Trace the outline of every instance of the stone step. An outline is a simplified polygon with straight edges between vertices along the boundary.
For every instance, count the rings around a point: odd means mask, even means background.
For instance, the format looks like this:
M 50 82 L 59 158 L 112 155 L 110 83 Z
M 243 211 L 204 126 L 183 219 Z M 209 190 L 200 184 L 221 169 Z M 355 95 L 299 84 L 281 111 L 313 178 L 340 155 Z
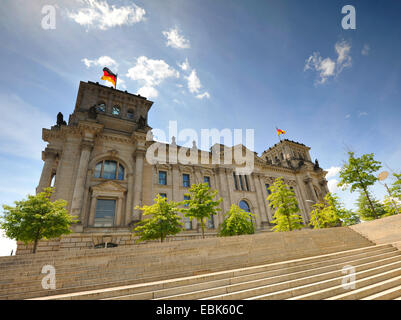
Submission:
M 74 278 L 76 282 L 81 278 L 89 281 L 89 278 L 94 278 L 98 277 L 97 273 L 98 274 L 106 275 L 108 269 L 113 270 L 108 273 L 114 276 L 116 266 L 108 265 L 103 268 L 99 267 L 92 267 L 87 270 L 86 268 L 82 269 L 78 269 L 70 268 L 72 273 L 65 275 L 58 269 L 60 268 L 56 268 L 57 274 L 57 278 L 60 284 L 62 284 L 64 278 L 71 282 Z M 31 277 L 32 281 L 35 282 L 42 279 L 43 275 L 38 271 L 32 276 L 26 274 L 23 276 L 19 275 L 18 279 L 21 279 L 14 284 L 19 287 L 19 282 L 25 282 Z M 371 247 L 359 249 L 355 250 L 363 252 L 366 250 L 372 250 L 372 252 L 376 250 L 397 250 L 390 246 L 385 246 L 383 247 Z M 354 252 L 350 252 L 336 253 L 332 256 L 328 255 L 324 257 L 315 258 L 313 257 L 309 259 L 328 259 L 335 256 L 342 255 L 346 256 Z M 123 277 L 125 271 L 119 267 L 118 277 Z M 2 286 L 0 284 L 0 288 L 3 288 L 12 284 L 6 284 Z M 129 271 L 131 267 L 129 264 L 127 267 L 127 271 Z M 14 276 L 10 274 L 9 278 L 13 278 Z M 159 272 L 159 268 L 157 268 L 156 273 Z M 3 282 L 8 278 L 4 277 Z M 79 275 L 82 271 L 82 273 L 79 277 Z M 89 271 L 89 275 L 87 274 Z
M 184 295 L 177 295 L 164 298 L 177 300 L 182 299 L 195 299 L 230 300 L 246 299 L 255 297 L 255 299 L 264 298 L 270 298 L 270 294 L 273 299 L 281 299 L 290 298 L 292 291 L 302 287 L 310 292 L 314 290 L 317 285 L 324 285 L 329 286 L 338 282 L 338 279 L 342 280 L 343 276 L 341 270 L 332 271 L 333 272 L 320 273 L 311 276 L 303 277 L 271 284 L 251 286 L 244 285 L 243 287 L 239 286 L 235 288 L 217 288 L 224 293 L 208 292 L 195 292 Z M 399 256 L 397 262 L 391 262 L 387 259 L 355 266 L 357 270 L 364 270 L 359 273 L 364 276 L 368 276 L 372 273 L 373 274 L 378 273 L 389 268 L 401 267 L 401 260 Z M 379 267 L 374 267 L 375 265 L 379 265 Z
M 401 298 L 401 285 L 399 285 L 386 290 L 385 290 L 369 296 L 363 298 L 360 300 L 388 300 L 392 299 L 396 300 L 399 298 Z
M 199 284 L 191 286 L 175 288 L 168 290 L 159 290 L 148 296 L 152 296 L 152 299 L 164 299 L 165 296 L 175 296 L 172 298 L 177 298 L 178 293 L 188 293 L 192 295 L 194 291 L 200 291 L 204 294 L 208 294 L 212 291 L 206 289 L 211 288 L 213 293 L 215 288 L 216 290 L 221 291 L 220 285 L 225 287 L 225 293 L 232 292 L 246 288 L 252 288 L 266 284 L 280 283 L 280 282 L 318 274 L 328 270 L 341 270 L 344 264 L 336 264 L 321 268 L 311 269 L 307 268 L 302 271 L 295 272 L 288 270 L 281 270 L 284 274 L 277 276 L 273 276 L 267 272 L 260 273 L 235 277 L 230 279 L 225 283 L 219 282 L 217 281 L 213 283 L 212 282 L 200 285 Z M 400 260 L 399 254 L 394 256 L 385 258 L 387 263 Z M 119 296 L 113 299 L 134 299 L 141 296 L 131 295 L 129 296 Z M 353 265 L 359 265 L 365 263 L 367 258 L 360 260 L 352 260 Z M 373 256 L 371 260 L 376 259 Z
M 387 258 L 400 259 L 400 252 L 391 246 L 384 245 L 377 247 L 370 247 L 368 252 L 365 248 L 314 257 L 305 258 L 296 260 L 276 263 L 260 266 L 251 267 L 210 274 L 199 276 L 185 278 L 176 280 L 175 287 L 185 284 L 190 285 L 194 284 L 198 286 L 198 282 L 203 282 L 215 280 L 220 280 L 224 278 L 230 278 L 231 284 L 243 281 L 255 280 L 269 276 L 277 276 L 292 273 L 296 271 L 301 272 L 308 272 L 309 269 L 334 265 L 341 263 L 347 263 L 359 259 L 357 262 L 361 263 L 376 260 L 380 258 Z M 83 292 L 79 294 L 64 295 L 57 297 L 44 297 L 43 299 L 57 298 L 68 299 L 81 299 L 110 297 L 112 294 L 116 295 L 140 293 L 140 297 L 144 297 L 144 288 L 145 284 L 138 287 L 137 285 L 120 288 L 115 288 L 114 293 L 112 288 L 107 289 L 102 297 L 99 290 L 92 292 Z M 167 282 L 170 287 L 174 283 L 174 279 Z M 152 282 L 150 290 L 154 287 Z M 134 291 L 139 289 L 140 292 Z M 337 267 L 335 265 L 332 269 Z M 209 284 L 204 285 L 209 286 Z
M 309 293 L 298 295 L 300 296 L 294 295 L 288 300 L 308 300 L 327 299 L 332 297 L 339 296 L 350 293 L 349 289 L 344 288 L 342 283 L 336 285 L 318 290 Z M 358 280 L 355 281 L 355 285 L 359 290 L 365 287 L 387 280 L 392 281 L 392 278 L 396 278 L 401 275 L 401 268 L 391 268 L 388 270 L 384 270 L 376 274 L 370 275 L 366 277 L 361 274 L 357 274 L 356 276 Z
M 362 288 L 356 289 L 346 293 L 328 298 L 327 300 L 353 300 L 357 299 L 364 300 L 388 300 L 396 298 L 401 296 L 401 276 L 393 278 L 370 285 Z

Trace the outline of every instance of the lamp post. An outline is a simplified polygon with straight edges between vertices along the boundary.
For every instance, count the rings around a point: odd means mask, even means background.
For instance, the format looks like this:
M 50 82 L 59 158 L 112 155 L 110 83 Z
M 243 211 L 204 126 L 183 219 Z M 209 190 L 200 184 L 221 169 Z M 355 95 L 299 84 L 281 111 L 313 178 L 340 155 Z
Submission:
M 313 211 L 315 218 L 316 221 L 319 229 L 320 229 L 320 225 L 317 218 L 316 213 L 314 208 Z M 306 200 L 306 202 L 307 202 L 315 204 L 316 202 L 312 200 Z

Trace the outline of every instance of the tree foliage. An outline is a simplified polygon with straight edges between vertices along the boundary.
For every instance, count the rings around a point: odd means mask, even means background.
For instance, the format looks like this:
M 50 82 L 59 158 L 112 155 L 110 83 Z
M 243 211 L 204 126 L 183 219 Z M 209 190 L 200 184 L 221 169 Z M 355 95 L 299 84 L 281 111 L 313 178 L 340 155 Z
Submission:
M 371 195 L 369 193 L 369 198 L 366 196 L 364 192 L 360 192 L 359 199 L 358 197 L 357 204 L 357 210 L 356 212 L 361 219 L 365 221 L 368 221 L 380 218 L 386 215 L 386 213 L 385 206 L 377 200 Z M 373 212 L 372 207 L 373 205 L 374 210 Z
M 386 212 L 385 216 L 390 216 L 398 214 L 401 212 L 401 203 L 399 199 L 394 197 L 386 196 L 383 202 L 384 208 Z
M 220 198 L 216 200 L 215 199 L 218 193 L 218 190 L 211 190 L 208 183 L 201 183 L 199 184 L 194 184 L 190 187 L 189 191 L 190 192 L 184 195 L 189 197 L 189 200 L 184 200 L 182 203 L 186 206 L 180 210 L 185 216 L 191 219 L 196 219 L 201 226 L 202 236 L 204 239 L 205 219 L 210 219 L 212 215 L 216 214 L 216 212 L 222 210 L 217 206 L 221 203 L 222 199 Z
M 359 224 L 361 221 L 358 215 L 351 210 L 345 209 L 344 209 L 340 211 L 340 217 L 343 226 L 349 226 L 357 224 Z
M 142 241 L 160 239 L 161 243 L 169 235 L 174 235 L 180 232 L 183 225 L 181 221 L 181 217 L 178 215 L 180 203 L 176 202 L 168 201 L 168 199 L 162 197 L 158 194 L 154 200 L 154 204 L 149 206 L 145 205 L 142 207 L 136 207 L 136 209 L 142 210 L 144 216 L 149 216 L 149 218 L 144 219 L 137 223 L 133 231 L 139 235 L 138 242 Z
M 313 206 L 313 211 L 309 214 L 311 215 L 310 220 L 310 225 L 316 228 L 320 227 L 321 228 L 326 228 L 338 226 L 341 222 L 340 217 L 342 214 L 343 209 L 339 201 L 339 199 L 335 194 L 327 193 L 324 198 L 323 202 L 317 203 Z
M 7 237 L 26 243 L 34 242 L 33 253 L 36 252 L 38 241 L 42 239 L 49 239 L 58 237 L 62 235 L 71 233 L 70 225 L 78 222 L 77 217 L 69 214 L 66 208 L 67 201 L 60 199 L 53 202 L 50 199 L 55 188 L 45 188 L 44 191 L 34 196 L 28 194 L 28 199 L 19 201 L 15 201 L 15 207 L 3 205 L 4 215 L 1 219 L 0 228 L 4 230 Z
M 393 178 L 394 176 L 395 180 L 390 188 L 391 196 L 401 201 L 401 174 L 393 173 Z
M 246 211 L 242 209 L 237 205 L 233 204 L 230 209 L 225 215 L 225 218 L 220 228 L 219 236 L 229 236 L 247 234 L 253 234 L 255 231 L 255 226 L 252 219 L 255 215 Z
M 377 212 L 368 192 L 368 187 L 373 185 L 378 179 L 374 173 L 378 171 L 382 167 L 380 162 L 374 160 L 374 154 L 365 154 L 360 157 L 355 157 L 354 152 L 348 152 L 349 157 L 348 162 L 344 164 L 341 170 L 339 175 L 340 179 L 338 186 L 344 189 L 350 186 L 350 191 L 351 193 L 357 190 L 364 192 L 367 202 L 370 207 L 371 213 L 374 219 L 379 218 L 380 214 Z
M 302 217 L 298 213 L 300 212 L 297 200 L 294 191 L 290 189 L 290 187 L 284 183 L 282 178 L 278 178 L 269 188 L 271 192 L 267 199 L 275 210 L 272 223 L 274 223 L 273 231 L 290 231 L 303 228 L 303 221 Z

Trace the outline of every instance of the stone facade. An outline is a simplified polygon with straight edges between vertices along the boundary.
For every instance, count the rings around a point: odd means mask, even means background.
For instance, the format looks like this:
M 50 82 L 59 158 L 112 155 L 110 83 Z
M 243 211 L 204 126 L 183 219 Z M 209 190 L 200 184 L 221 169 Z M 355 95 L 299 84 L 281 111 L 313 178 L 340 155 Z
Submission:
M 153 103 L 143 97 L 90 82 L 81 82 L 74 111 L 69 118 L 68 124 L 59 116 L 56 125 L 48 129 L 43 129 L 43 140 L 48 143 L 42 154 L 44 164 L 37 192 L 48 186 L 55 186 L 54 199 L 62 198 L 68 201 L 68 209 L 71 214 L 78 216 L 81 223 L 73 227 L 73 231 L 84 239 L 94 238 L 85 242 L 87 247 L 95 244 L 97 237 L 108 236 L 116 238 L 119 233 L 122 239 L 132 228 L 133 223 L 141 219 L 141 211 L 133 209 L 137 206 L 150 205 L 157 194 L 164 194 L 173 201 L 182 201 L 189 188 L 184 185 L 184 176 L 189 179 L 189 184 L 204 182 L 208 178 L 212 189 L 217 189 L 222 198 L 221 211 L 209 222 L 210 232 L 217 229 L 231 205 L 246 201 L 250 211 L 256 215 L 256 226 L 260 230 L 269 226 L 274 213 L 266 200 L 268 193 L 266 186 L 272 184 L 277 177 L 283 177 L 284 181 L 294 189 L 305 224 L 309 222 L 309 213 L 314 202 L 321 200 L 328 191 L 325 171 L 320 168 L 317 162 L 313 163 L 309 153 L 310 148 L 300 143 L 284 140 L 265 151 L 259 156 L 253 152 L 254 170 L 248 175 L 236 175 L 235 164 L 212 163 L 212 151 L 202 151 L 196 152 L 195 159 L 210 159 L 209 164 L 202 161 L 193 161 L 186 164 L 159 161 L 155 163 L 149 163 L 146 156 L 147 150 L 156 142 L 149 138 L 151 128 L 148 124 L 148 112 Z M 174 143 L 164 145 L 166 153 L 170 155 L 170 151 L 187 152 L 198 151 L 195 145 L 192 149 L 178 146 Z M 187 221 L 185 233 L 194 234 L 199 229 L 194 220 L 191 226 Z M 101 215 L 107 212 L 113 212 L 112 216 Z M 225 150 L 234 149 L 218 145 Z M 61 249 L 62 245 L 52 245 Z

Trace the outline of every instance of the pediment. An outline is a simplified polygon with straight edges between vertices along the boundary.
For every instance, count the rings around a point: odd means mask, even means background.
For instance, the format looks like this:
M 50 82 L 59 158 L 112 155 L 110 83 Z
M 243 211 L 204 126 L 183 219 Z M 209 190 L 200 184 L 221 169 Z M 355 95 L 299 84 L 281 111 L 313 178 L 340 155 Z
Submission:
M 113 181 L 106 181 L 92 187 L 92 190 L 96 191 L 100 191 L 119 192 L 125 192 L 126 190 L 126 188 L 117 183 Z

